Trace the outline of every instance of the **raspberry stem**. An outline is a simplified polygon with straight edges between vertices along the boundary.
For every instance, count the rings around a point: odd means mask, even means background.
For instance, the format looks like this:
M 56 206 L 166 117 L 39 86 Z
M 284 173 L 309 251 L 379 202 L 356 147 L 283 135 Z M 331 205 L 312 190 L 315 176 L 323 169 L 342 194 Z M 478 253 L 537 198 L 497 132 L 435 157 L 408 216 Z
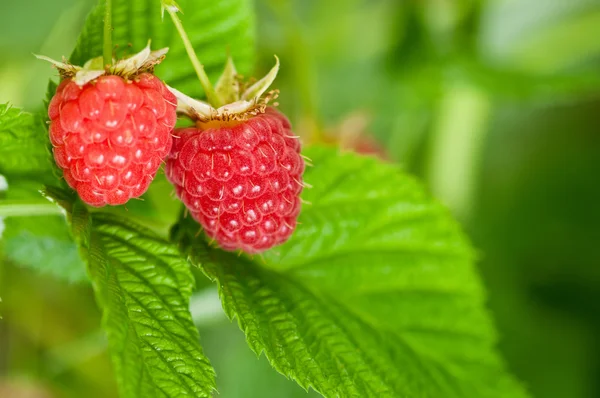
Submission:
M 103 61 L 105 68 L 112 65 L 112 0 L 105 0 L 104 20 L 103 39 Z
M 162 0 L 163 11 L 166 10 L 169 14 L 183 42 L 184 46 L 196 73 L 205 92 L 208 101 L 213 107 L 217 108 L 223 105 L 208 77 L 204 69 L 204 67 L 200 62 L 190 41 L 184 29 L 181 21 L 177 14 L 179 7 L 171 0 Z

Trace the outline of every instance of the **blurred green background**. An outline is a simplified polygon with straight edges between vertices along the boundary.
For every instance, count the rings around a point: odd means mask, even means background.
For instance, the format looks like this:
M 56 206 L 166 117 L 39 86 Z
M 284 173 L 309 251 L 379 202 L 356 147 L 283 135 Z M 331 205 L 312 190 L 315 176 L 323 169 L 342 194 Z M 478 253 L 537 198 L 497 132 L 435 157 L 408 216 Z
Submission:
M 600 0 L 257 0 L 258 56 L 257 72 L 270 67 L 274 52 L 280 56 L 283 66 L 277 84 L 282 93 L 279 101 L 305 141 L 326 140 L 351 148 L 368 146 L 422 178 L 434 194 L 451 208 L 471 237 L 480 254 L 479 266 L 489 293 L 489 305 L 500 331 L 500 347 L 512 371 L 540 398 L 600 398 L 600 126 Z M 85 283 L 64 282 L 27 269 L 27 261 L 44 261 L 44 246 L 39 250 L 0 260 L 0 393 L 0 397 L 115 397 L 116 390 L 92 292 Z M 0 101 L 37 111 L 54 70 L 32 58 L 33 51 L 57 58 L 70 52 L 93 0 L 1 0 L 0 7 Z M 221 314 L 216 295 L 199 274 L 198 291 L 191 306 L 207 353 L 216 368 L 221 397 L 306 397 L 304 390 L 272 371 L 264 358 L 256 359 L 246 346 L 242 333 Z

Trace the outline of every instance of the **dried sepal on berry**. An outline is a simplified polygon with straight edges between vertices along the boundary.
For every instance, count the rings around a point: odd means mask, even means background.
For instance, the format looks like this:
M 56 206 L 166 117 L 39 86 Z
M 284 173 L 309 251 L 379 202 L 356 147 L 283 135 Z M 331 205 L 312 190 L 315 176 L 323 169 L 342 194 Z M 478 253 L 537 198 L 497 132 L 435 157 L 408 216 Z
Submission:
M 239 76 L 231 57 L 228 57 L 224 70 L 217 83 L 215 86 L 215 90 L 217 95 L 222 102 L 222 103 L 227 104 L 232 103 L 238 100 L 240 96 L 240 81 L 241 77 Z
M 47 61 L 53 64 L 59 71 L 62 80 L 67 79 L 71 79 L 81 87 L 103 75 L 118 75 L 126 80 L 130 80 L 143 73 L 152 73 L 155 66 L 163 60 L 169 48 L 163 48 L 152 52 L 149 41 L 147 46 L 140 52 L 130 57 L 122 59 L 117 61 L 113 60 L 112 65 L 103 65 L 103 58 L 100 56 L 87 61 L 83 66 L 79 66 L 70 64 L 64 60 L 61 62 L 42 55 L 34 55 L 39 59 Z
M 206 102 L 192 98 L 171 87 L 168 88 L 178 99 L 177 111 L 196 121 L 207 122 L 214 120 L 228 121 L 239 120 L 246 120 L 251 117 L 264 113 L 269 103 L 278 96 L 278 90 L 273 90 L 265 94 L 275 79 L 279 70 L 279 59 L 275 55 L 276 65 L 261 79 L 248 87 L 237 74 L 233 61 L 230 57 L 216 87 L 216 93 L 222 106 L 216 107 Z

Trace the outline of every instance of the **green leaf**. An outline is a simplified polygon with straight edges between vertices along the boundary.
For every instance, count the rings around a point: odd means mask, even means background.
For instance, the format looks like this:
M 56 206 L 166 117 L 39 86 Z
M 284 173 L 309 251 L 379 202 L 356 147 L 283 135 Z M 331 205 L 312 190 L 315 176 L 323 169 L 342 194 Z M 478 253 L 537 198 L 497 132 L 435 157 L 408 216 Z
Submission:
M 596 97 L 600 91 L 600 78 L 595 71 L 579 71 L 575 73 L 544 75 L 513 70 L 493 68 L 470 60 L 457 60 L 452 64 L 447 65 L 447 69 L 462 75 L 462 80 L 469 81 L 487 91 L 497 99 L 515 102 L 534 102 L 545 104 L 584 102 Z M 440 84 L 444 84 L 441 78 L 443 71 L 439 72 L 437 78 Z
M 223 71 L 229 51 L 241 73 L 248 73 L 252 68 L 254 60 L 254 48 L 255 36 L 254 17 L 251 0 L 183 0 L 178 2 L 183 12 L 180 17 L 194 47 L 209 76 L 215 79 Z M 193 97 L 201 97 L 202 89 L 186 53 L 181 40 L 169 19 L 161 20 L 161 0 L 113 0 L 113 43 L 121 50 L 126 50 L 131 53 L 141 50 L 151 38 L 153 48 L 170 47 L 164 66 L 158 66 L 156 70 L 157 75 L 179 90 Z M 82 65 L 88 60 L 102 54 L 103 5 L 99 5 L 92 11 L 70 59 L 72 63 Z
M 104 213 L 89 213 L 80 201 L 70 202 L 69 195 L 51 188 L 46 194 L 70 212 L 73 233 L 88 264 L 88 270 L 98 302 L 103 311 L 103 325 L 108 335 L 109 344 L 121 397 L 209 397 L 215 387 L 214 372 L 200 345 L 198 332 L 193 323 L 189 310 L 189 299 L 195 284 L 187 262 L 180 255 L 177 248 L 140 226 L 116 216 Z
M 316 166 L 306 171 L 305 179 L 315 187 L 304 192 L 304 199 L 313 203 L 304 207 L 297 230 L 289 242 L 258 257 L 250 258 L 209 248 L 203 239 L 194 237 L 198 227 L 190 220 L 183 220 L 173 231 L 173 236 L 210 278 L 217 281 L 224 308 L 230 318 L 236 317 L 253 351 L 257 354 L 264 352 L 274 368 L 306 388 L 312 387 L 326 397 L 526 397 L 526 393 L 506 371 L 495 349 L 496 337 L 492 323 L 484 305 L 484 293 L 473 262 L 473 251 L 448 211 L 427 196 L 419 184 L 393 166 L 381 164 L 373 159 L 356 155 L 339 155 L 334 150 L 317 148 L 306 152 Z
M 59 212 L 40 196 L 38 190 L 46 183 L 61 183 L 55 172 L 46 131 L 41 117 L 11 107 L 4 103 L 0 108 L 0 174 L 5 176 L 8 189 L 0 200 L 0 217 L 8 217 L 2 222 L 4 231 L 0 234 L 3 244 L 3 254 L 10 260 L 19 265 L 71 282 L 86 280 L 85 272 L 75 246 L 70 236 L 63 216 L 53 215 Z M 14 217 L 17 216 L 30 216 L 35 214 L 39 215 L 35 217 Z
M 52 171 L 51 155 L 48 146 L 49 142 L 43 124 L 42 120 L 32 114 L 24 112 L 7 104 L 0 104 L 0 173 L 6 177 L 15 176 L 21 176 L 34 179 L 37 181 L 50 183 L 56 180 Z
M 587 60 L 593 59 L 600 54 L 600 44 L 597 39 L 600 32 L 600 7 L 593 10 L 589 9 L 577 15 L 554 24 L 540 32 L 535 32 L 531 37 L 525 36 L 517 47 L 514 57 L 515 63 L 525 69 L 537 72 L 556 72 L 568 67 L 580 64 Z
M 600 8 L 598 2 L 591 0 L 549 1 L 543 0 L 531 0 L 526 2 L 513 1 L 501 2 L 488 2 L 482 5 L 483 15 L 485 22 L 481 27 L 479 47 L 490 61 L 528 71 L 532 74 L 556 74 L 556 72 L 586 70 L 591 73 L 595 72 L 594 63 L 600 53 L 600 45 L 597 38 L 600 33 Z
M 67 282 L 84 282 L 88 281 L 84 266 L 78 252 L 77 248 L 70 235 L 64 216 L 51 216 L 8 217 L 4 220 L 5 230 L 1 237 L 4 255 L 20 267 L 25 267 Z M 0 201 L 0 213 L 5 207 L 6 202 Z

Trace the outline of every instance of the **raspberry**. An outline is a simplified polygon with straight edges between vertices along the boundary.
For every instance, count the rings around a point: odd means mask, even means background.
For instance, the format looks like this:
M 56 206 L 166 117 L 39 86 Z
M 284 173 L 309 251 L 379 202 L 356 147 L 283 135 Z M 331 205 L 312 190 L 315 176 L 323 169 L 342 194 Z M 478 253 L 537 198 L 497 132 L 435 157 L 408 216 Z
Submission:
M 289 121 L 273 108 L 266 108 L 266 112 L 240 122 L 226 122 L 212 121 L 203 128 L 176 129 L 173 147 L 166 163 L 166 177 L 175 185 L 177 194 L 193 216 L 202 226 L 209 237 L 214 239 L 223 249 L 231 251 L 240 249 L 248 253 L 259 253 L 288 240 L 295 228 L 301 205 L 299 196 L 303 186 L 302 177 L 304 162 L 300 154 L 300 142 L 292 134 Z
M 55 161 L 62 170 L 65 180 L 78 193 L 82 200 L 92 206 L 117 205 L 126 203 L 129 199 L 141 196 L 147 189 L 163 160 L 170 150 L 172 143 L 171 132 L 176 122 L 176 98 L 157 77 L 144 72 L 131 81 L 115 75 L 103 75 L 81 86 L 70 78 L 63 80 L 49 104 L 48 113 L 51 120 L 49 130 Z

